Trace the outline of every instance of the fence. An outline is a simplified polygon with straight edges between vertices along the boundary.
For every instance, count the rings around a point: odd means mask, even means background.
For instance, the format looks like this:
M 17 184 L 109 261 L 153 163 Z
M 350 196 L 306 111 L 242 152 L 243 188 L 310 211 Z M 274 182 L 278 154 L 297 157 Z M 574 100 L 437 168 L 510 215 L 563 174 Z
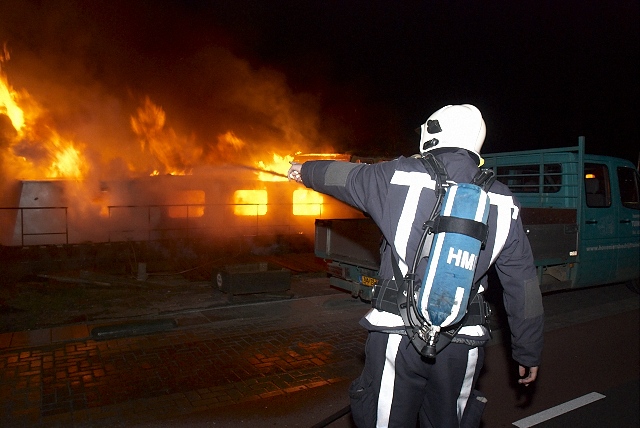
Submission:
M 15 244 L 15 238 L 17 237 L 21 246 L 30 245 L 39 245 L 51 243 L 69 243 L 68 211 L 68 207 L 0 207 L 0 225 L 2 225 L 2 234 L 3 241 L 8 240 Z

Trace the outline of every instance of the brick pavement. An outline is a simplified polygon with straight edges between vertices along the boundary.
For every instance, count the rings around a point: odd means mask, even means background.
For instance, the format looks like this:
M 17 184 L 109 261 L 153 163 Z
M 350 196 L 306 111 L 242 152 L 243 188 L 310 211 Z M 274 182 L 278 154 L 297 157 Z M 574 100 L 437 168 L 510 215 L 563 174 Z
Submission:
M 295 393 L 354 378 L 362 367 L 365 331 L 357 326 L 357 321 L 366 310 L 366 305 L 340 294 L 188 313 L 176 317 L 178 327 L 169 331 L 142 336 L 105 340 L 86 338 L 82 340 L 54 342 L 44 345 L 10 347 L 0 352 L 0 425 L 6 427 L 23 427 L 76 426 L 80 427 L 131 426 L 243 402 L 251 403 L 264 398 Z

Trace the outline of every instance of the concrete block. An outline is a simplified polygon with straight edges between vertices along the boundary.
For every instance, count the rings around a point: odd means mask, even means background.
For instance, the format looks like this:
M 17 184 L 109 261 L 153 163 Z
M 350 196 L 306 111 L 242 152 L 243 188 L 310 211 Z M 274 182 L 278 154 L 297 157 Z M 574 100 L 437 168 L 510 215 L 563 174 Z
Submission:
M 213 270 L 212 280 L 215 286 L 223 292 L 231 295 L 280 292 L 290 290 L 290 270 L 265 262 L 253 263 L 225 266 L 219 269 Z

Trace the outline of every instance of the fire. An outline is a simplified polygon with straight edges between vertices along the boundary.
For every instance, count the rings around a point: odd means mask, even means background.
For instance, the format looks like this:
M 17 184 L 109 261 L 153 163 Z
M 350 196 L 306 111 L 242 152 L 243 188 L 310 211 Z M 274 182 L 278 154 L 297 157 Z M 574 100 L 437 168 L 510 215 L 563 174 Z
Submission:
M 5 48 L 4 53 L 0 58 L 0 113 L 7 116 L 13 130 L 9 129 L 8 138 L 8 145 L 2 149 L 1 157 L 5 163 L 3 169 L 14 171 L 23 178 L 31 179 L 46 178 L 64 178 L 81 179 L 86 175 L 89 169 L 89 165 L 81 151 L 82 145 L 62 137 L 51 125 L 45 110 L 25 91 L 17 92 L 9 83 L 8 79 L 1 66 L 4 61 L 8 60 L 9 56 Z
M 289 170 L 290 164 L 295 157 L 291 155 L 286 155 L 282 156 L 274 153 L 272 156 L 272 162 L 266 163 L 259 161 L 255 164 L 260 171 L 258 174 L 258 180 L 263 181 L 287 181 L 286 173 Z
M 120 88 L 111 86 L 117 81 L 98 79 L 81 69 L 82 75 L 56 73 L 33 65 L 41 63 L 21 60 L 15 70 L 19 78 L 12 81 L 7 75 L 9 54 L 0 44 L 0 215 L 0 244 L 22 245 L 26 235 L 30 245 L 64 242 L 101 242 L 162 239 L 181 236 L 183 227 L 190 238 L 194 233 L 224 236 L 243 228 L 241 233 L 275 235 L 311 232 L 314 218 L 342 212 L 336 201 L 288 181 L 286 175 L 291 162 L 314 158 L 343 160 L 338 154 L 300 155 L 300 152 L 330 151 L 332 144 L 322 134 L 316 105 L 308 97 L 292 93 L 279 74 L 254 70 L 242 60 L 223 65 L 242 74 L 229 82 L 214 82 L 215 89 L 201 98 L 191 100 L 187 111 L 176 111 L 188 98 L 172 99 L 173 89 L 156 94 L 139 93 L 129 85 Z M 23 207 L 40 216 L 29 223 L 21 218 Z M 168 175 L 192 175 L 188 177 L 165 177 Z
M 8 83 L 5 75 L 0 70 L 0 112 L 7 115 L 16 131 L 20 132 L 24 126 L 25 123 L 24 118 L 24 114 L 21 108 L 17 105 L 17 100 L 19 96 Z
M 0 159 L 5 178 L 32 179 L 63 178 L 87 180 L 92 173 L 95 179 L 104 179 L 120 174 L 130 176 L 188 175 L 198 168 L 214 165 L 248 163 L 262 171 L 256 178 L 260 181 L 286 181 L 286 173 L 294 156 L 282 153 L 283 147 L 296 151 L 316 140 L 313 120 L 306 120 L 309 112 L 304 109 L 294 109 L 287 97 L 262 100 L 258 105 L 253 104 L 254 92 L 249 101 L 234 99 L 230 103 L 250 112 L 257 110 L 260 118 L 259 127 L 234 131 L 234 120 L 223 118 L 211 121 L 217 126 L 224 123 L 225 127 L 209 135 L 207 129 L 187 132 L 178 132 L 170 124 L 169 113 L 149 96 L 142 95 L 140 105 L 122 119 L 120 108 L 126 103 L 119 104 L 117 99 L 108 98 L 104 108 L 96 106 L 96 112 L 105 114 L 94 114 L 93 92 L 78 90 L 83 96 L 89 92 L 86 105 L 83 98 L 78 109 L 70 103 L 74 98 L 60 100 L 60 108 L 45 109 L 47 102 L 46 93 L 42 102 L 37 101 L 25 89 L 12 87 L 3 68 L 10 55 L 6 48 L 0 48 L 0 133 L 4 141 L 0 151 Z M 264 114 L 265 105 L 284 103 L 273 117 Z M 78 110 L 84 114 L 77 130 L 69 130 L 78 119 L 60 114 L 68 111 L 79 116 Z M 255 147 L 267 147 L 264 153 L 256 153 Z M 100 122 L 102 118 L 110 120 L 108 127 Z M 102 130 L 119 129 L 113 135 Z M 270 159 L 263 158 L 267 149 Z M 270 150 L 281 150 L 279 154 Z M 70 87 L 70 93 L 77 93 Z
M 57 178 L 70 178 L 81 179 L 87 174 L 88 166 L 79 150 L 70 141 L 66 141 L 54 133 L 54 138 L 51 142 L 56 151 L 52 155 L 52 160 L 51 165 L 48 170 L 48 177 Z
M 237 190 L 234 194 L 233 202 L 235 215 L 242 216 L 262 216 L 267 214 L 268 208 L 268 194 L 267 190 L 255 189 L 253 190 Z M 294 159 L 294 155 L 280 155 L 273 152 L 271 162 L 259 161 L 255 163 L 258 180 L 271 182 L 278 181 L 288 181 L 286 175 L 291 163 Z M 298 189 L 292 188 L 292 214 L 296 216 L 320 216 L 322 211 L 323 196 L 315 191 L 304 189 Z
M 218 137 L 218 149 L 224 152 L 228 148 L 238 151 L 244 148 L 246 144 L 243 140 L 239 138 L 231 131 L 227 131 L 226 133 Z
M 136 135 L 143 153 L 149 153 L 151 157 L 150 161 L 154 163 L 152 175 L 168 174 L 173 175 L 187 175 L 191 173 L 193 166 L 197 164 L 203 153 L 201 148 L 191 139 L 180 136 L 171 128 L 166 127 L 166 113 L 161 107 L 152 102 L 150 98 L 146 96 L 142 106 L 137 109 L 137 114 L 130 119 L 131 128 Z M 135 170 L 136 166 L 130 165 L 131 170 Z

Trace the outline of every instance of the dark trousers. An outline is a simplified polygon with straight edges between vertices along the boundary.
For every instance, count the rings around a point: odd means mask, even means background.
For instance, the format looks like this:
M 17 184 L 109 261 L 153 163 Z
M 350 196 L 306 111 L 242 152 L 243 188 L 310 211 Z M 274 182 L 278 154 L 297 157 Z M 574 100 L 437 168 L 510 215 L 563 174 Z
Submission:
M 367 341 L 365 366 L 360 377 L 352 383 L 350 390 L 352 416 L 359 428 L 380 427 L 412 428 L 418 424 L 422 428 L 477 427 L 480 423 L 481 414 L 486 401 L 477 391 L 473 390 L 484 361 L 484 348 L 452 343 L 439 353 L 434 360 L 427 360 L 419 354 L 410 342 L 407 336 L 374 332 L 370 332 Z

